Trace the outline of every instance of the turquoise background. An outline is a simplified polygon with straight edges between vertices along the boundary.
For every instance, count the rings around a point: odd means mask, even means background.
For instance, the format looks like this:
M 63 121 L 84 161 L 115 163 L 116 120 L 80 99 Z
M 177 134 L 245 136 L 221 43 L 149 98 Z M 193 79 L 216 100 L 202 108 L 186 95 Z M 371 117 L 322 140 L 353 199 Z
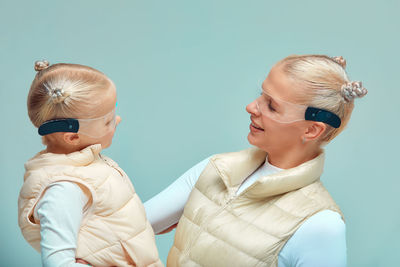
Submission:
M 347 226 L 348 266 L 398 266 L 400 214 L 398 206 L 400 202 L 399 175 L 397 171 L 399 144 L 399 89 L 400 1 L 325 1 L 315 0 L 293 1 L 227 1 L 223 0 L 183 1 L 2 1 L 0 3 L 0 111 L 2 115 L 0 165 L 4 176 L 0 180 L 1 195 L 0 266 L 41 266 L 40 255 L 25 242 L 17 224 L 17 199 L 23 180 L 23 163 L 43 148 L 40 138 L 28 119 L 26 105 L 27 92 L 34 75 L 33 65 L 35 60 L 45 58 L 52 63 L 61 62 L 80 63 L 94 67 L 106 73 L 118 87 L 118 111 L 122 119 L 112 146 L 104 152 L 115 160 L 130 176 L 143 202 L 163 189 L 193 165 L 211 154 L 239 150 L 249 146 L 246 138 L 250 121 L 244 107 L 257 96 L 261 83 L 274 63 L 287 55 L 313 53 L 344 56 L 347 60 L 350 78 L 363 81 L 370 94 L 358 101 L 348 128 L 327 147 L 327 160 L 322 180 L 344 212 Z M 173 237 L 173 233 L 156 237 L 161 257 L 165 262 Z

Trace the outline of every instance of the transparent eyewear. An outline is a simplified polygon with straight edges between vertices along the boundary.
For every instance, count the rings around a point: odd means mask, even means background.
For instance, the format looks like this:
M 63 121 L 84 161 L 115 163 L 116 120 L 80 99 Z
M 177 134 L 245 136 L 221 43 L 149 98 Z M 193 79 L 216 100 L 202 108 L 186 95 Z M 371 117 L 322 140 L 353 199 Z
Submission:
M 256 104 L 258 109 L 261 114 L 277 122 L 282 123 L 290 123 L 305 120 L 305 113 L 308 106 L 304 105 L 296 104 L 285 101 L 271 95 L 267 91 L 263 90 L 260 97 L 256 98 Z
M 261 114 L 277 122 L 282 123 L 289 123 L 306 120 L 311 121 L 316 121 L 325 123 L 335 128 L 340 127 L 341 123 L 341 119 L 335 114 L 330 111 L 318 108 L 305 105 L 291 103 L 283 100 L 277 97 L 270 95 L 267 91 L 263 90 L 260 97 L 256 98 L 256 104 L 258 109 Z
M 115 107 L 114 109 L 105 115 L 100 117 L 88 119 L 77 119 L 79 122 L 79 128 L 78 133 L 94 138 L 98 138 L 102 137 L 106 135 L 115 129 L 116 125 L 116 116 Z

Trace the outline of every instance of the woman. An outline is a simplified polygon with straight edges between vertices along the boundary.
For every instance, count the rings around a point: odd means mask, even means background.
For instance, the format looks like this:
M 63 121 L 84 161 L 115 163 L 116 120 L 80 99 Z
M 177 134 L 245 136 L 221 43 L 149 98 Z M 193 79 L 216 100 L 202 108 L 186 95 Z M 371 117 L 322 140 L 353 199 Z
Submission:
M 343 58 L 332 58 L 322 55 L 288 56 L 274 66 L 262 85 L 262 95 L 245 107 L 251 118 L 249 138 L 249 143 L 257 147 L 238 152 L 215 155 L 196 165 L 164 191 L 145 203 L 147 216 L 157 234 L 172 226 L 179 220 L 174 243 L 168 255 L 167 266 L 346 266 L 345 226 L 342 213 L 319 179 L 323 171 L 324 153 L 322 147 L 338 135 L 346 126 L 354 106 L 354 98 L 365 96 L 367 92 L 360 82 L 351 82 L 345 71 L 345 62 Z

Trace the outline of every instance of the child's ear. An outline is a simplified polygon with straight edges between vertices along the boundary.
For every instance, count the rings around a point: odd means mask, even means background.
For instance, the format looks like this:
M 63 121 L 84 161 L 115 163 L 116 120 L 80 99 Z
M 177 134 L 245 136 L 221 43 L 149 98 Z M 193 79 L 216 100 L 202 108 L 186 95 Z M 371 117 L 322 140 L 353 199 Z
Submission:
M 67 144 L 72 145 L 78 145 L 80 141 L 80 138 L 78 134 L 76 133 L 71 133 L 67 132 L 69 133 L 64 133 L 63 135 L 63 139 Z
M 326 130 L 326 126 L 325 123 L 319 122 L 312 122 L 312 123 L 306 130 L 303 136 L 304 139 L 309 141 L 313 140 L 317 140 Z

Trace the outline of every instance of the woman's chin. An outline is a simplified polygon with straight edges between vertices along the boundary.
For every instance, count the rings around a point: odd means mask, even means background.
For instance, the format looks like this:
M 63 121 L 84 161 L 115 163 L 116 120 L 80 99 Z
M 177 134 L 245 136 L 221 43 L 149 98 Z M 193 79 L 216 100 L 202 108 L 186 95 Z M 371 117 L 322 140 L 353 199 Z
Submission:
M 255 138 L 253 134 L 251 133 L 253 132 L 249 132 L 248 136 L 247 137 L 248 142 L 252 145 L 255 145 Z
M 252 145 L 259 148 L 260 149 L 265 150 L 263 149 L 265 146 L 265 139 L 258 135 L 251 132 L 250 131 L 247 137 L 248 142 Z M 265 138 L 265 136 L 263 137 Z

